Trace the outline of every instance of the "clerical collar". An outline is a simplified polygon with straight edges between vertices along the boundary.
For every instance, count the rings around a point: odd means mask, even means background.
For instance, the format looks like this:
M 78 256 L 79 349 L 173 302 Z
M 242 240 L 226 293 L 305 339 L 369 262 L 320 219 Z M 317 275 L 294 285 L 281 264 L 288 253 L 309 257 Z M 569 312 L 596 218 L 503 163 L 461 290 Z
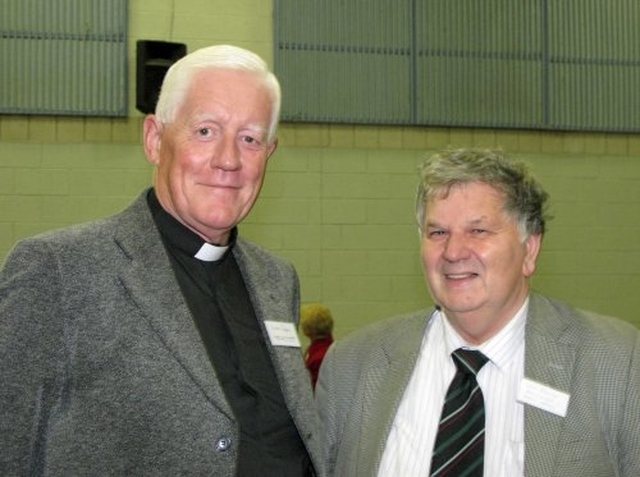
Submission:
M 220 260 L 232 249 L 236 241 L 237 233 L 237 229 L 235 226 L 231 233 L 228 245 L 222 246 L 214 245 L 204 241 L 201 237 L 189 229 L 167 212 L 163 208 L 159 202 L 153 188 L 149 192 L 147 198 L 148 205 L 152 214 L 154 221 L 164 240 L 171 246 L 191 257 L 195 258 L 202 261 L 211 262 Z
M 194 257 L 202 261 L 210 262 L 219 260 L 226 252 L 229 248 L 229 246 L 219 246 L 205 242 L 204 242 Z

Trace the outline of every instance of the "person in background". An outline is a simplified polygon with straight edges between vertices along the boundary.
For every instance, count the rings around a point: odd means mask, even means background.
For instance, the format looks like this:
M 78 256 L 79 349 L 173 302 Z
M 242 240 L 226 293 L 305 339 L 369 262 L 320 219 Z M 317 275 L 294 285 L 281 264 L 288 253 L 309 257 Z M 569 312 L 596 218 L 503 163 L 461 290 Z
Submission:
M 498 477 L 546 477 L 640 477 L 640 331 L 627 322 L 574 308 L 564 302 L 531 292 L 530 285 L 545 234 L 547 193 L 523 163 L 511 161 L 502 152 L 479 149 L 460 149 L 437 153 L 422 163 L 416 205 L 423 268 L 435 307 L 378 322 L 351 334 L 333 345 L 325 357 L 315 393 L 319 410 L 327 474 L 335 477 L 455 475 Z
M 315 387 L 320 367 L 326 353 L 334 340 L 332 335 L 334 323 L 332 315 L 328 307 L 319 303 L 308 304 L 301 307 L 301 312 L 300 327 L 305 336 L 310 340 L 310 344 L 305 352 L 304 357 L 305 363 L 311 377 L 312 386 Z
M 119 475 L 304 476 L 321 475 L 317 423 L 312 394 L 296 331 L 300 305 L 298 279 L 293 266 L 239 236 L 238 225 L 252 208 L 260 192 L 268 161 L 277 146 L 276 133 L 280 107 L 280 85 L 261 58 L 246 50 L 223 44 L 200 49 L 180 59 L 166 72 L 155 113 L 144 118 L 143 143 L 145 155 L 154 168 L 153 187 L 144 191 L 125 211 L 108 218 L 23 240 L 13 248 L 0 275 L 0 475 Z

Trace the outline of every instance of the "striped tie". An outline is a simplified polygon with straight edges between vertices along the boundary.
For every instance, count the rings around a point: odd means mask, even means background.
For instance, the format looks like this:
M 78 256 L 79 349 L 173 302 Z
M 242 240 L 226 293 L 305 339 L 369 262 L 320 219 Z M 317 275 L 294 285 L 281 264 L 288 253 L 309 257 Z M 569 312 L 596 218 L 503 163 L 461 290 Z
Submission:
M 475 350 L 460 349 L 453 351 L 452 356 L 457 368 L 457 372 L 447 391 L 431 463 L 431 476 L 481 477 L 483 473 L 484 455 L 484 438 L 485 416 L 483 396 L 476 379 L 476 374 L 489 359 L 480 352 Z

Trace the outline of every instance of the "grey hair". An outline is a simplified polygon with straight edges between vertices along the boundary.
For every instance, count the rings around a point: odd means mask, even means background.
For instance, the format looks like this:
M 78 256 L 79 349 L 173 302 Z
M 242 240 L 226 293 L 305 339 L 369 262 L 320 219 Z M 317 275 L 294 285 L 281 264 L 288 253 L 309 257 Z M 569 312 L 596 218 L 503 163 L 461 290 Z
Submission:
M 182 104 L 188 91 L 195 72 L 201 70 L 212 69 L 242 71 L 252 73 L 263 82 L 271 97 L 272 106 L 271 117 L 268 132 L 268 139 L 271 143 L 275 137 L 279 120 L 281 101 L 281 90 L 279 82 L 275 76 L 269 69 L 264 60 L 254 53 L 239 47 L 228 45 L 215 45 L 196 50 L 182 58 L 172 65 L 167 72 L 164 78 L 156 108 L 155 114 L 162 123 L 172 123 L 175 119 L 177 111 Z
M 549 196 L 524 162 L 513 162 L 500 151 L 474 148 L 449 149 L 433 155 L 424 161 L 419 168 L 420 180 L 416 196 L 416 217 L 422 234 L 425 230 L 425 214 L 427 202 L 433 198 L 446 198 L 452 187 L 474 182 L 483 182 L 503 193 L 505 198 L 505 209 L 517 222 L 520 235 L 523 240 L 532 235 L 544 235 L 546 222 L 551 217 L 547 215 L 546 206 Z

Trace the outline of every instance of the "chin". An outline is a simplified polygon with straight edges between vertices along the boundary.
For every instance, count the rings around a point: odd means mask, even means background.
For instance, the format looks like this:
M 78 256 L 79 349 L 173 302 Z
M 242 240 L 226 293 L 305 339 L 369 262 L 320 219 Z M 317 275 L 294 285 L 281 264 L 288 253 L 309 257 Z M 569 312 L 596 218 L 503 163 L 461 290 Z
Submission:
M 443 310 L 459 314 L 470 312 L 472 312 L 480 308 L 480 303 L 472 302 L 467 300 L 463 301 L 459 300 L 443 300 L 439 302 Z

